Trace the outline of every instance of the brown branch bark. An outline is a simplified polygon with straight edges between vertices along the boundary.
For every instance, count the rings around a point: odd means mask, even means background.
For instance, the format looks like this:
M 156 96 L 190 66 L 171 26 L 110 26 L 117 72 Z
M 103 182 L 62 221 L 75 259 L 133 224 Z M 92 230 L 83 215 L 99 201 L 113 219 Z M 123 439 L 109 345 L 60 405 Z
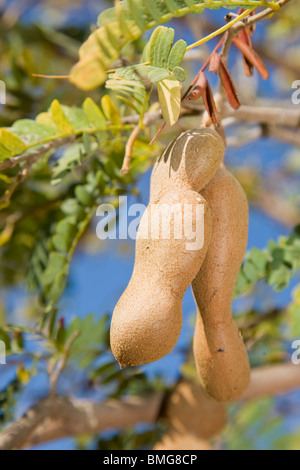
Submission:
M 295 108 L 279 106 L 275 102 L 271 105 L 243 105 L 238 110 L 234 110 L 228 106 L 225 106 L 223 118 L 234 117 L 235 119 L 250 123 L 258 123 L 274 125 L 274 121 L 277 125 L 290 127 L 295 129 L 300 128 L 300 109 Z M 181 118 L 195 116 L 204 113 L 204 105 L 194 102 L 186 102 L 183 107 L 181 113 Z M 161 111 L 155 111 L 146 113 L 144 123 L 147 127 L 158 122 L 162 118 Z M 133 125 L 138 123 L 140 119 L 140 115 L 134 115 L 123 118 L 123 123 Z
M 272 103 L 274 104 L 269 106 L 263 105 L 253 105 L 242 105 L 239 109 L 235 111 L 227 106 L 225 108 L 223 117 L 234 117 L 239 120 L 246 122 L 257 122 L 262 124 L 266 124 L 280 126 L 285 126 L 293 128 L 300 128 L 300 110 L 295 107 L 293 108 L 287 107 L 285 108 L 276 106 L 276 103 Z
M 251 382 L 249 387 L 242 399 L 243 401 L 247 401 L 285 393 L 296 389 L 300 387 L 300 366 L 292 364 L 283 364 L 263 367 L 252 370 Z
M 126 401 L 109 400 L 101 403 L 93 403 L 86 400 L 79 400 L 72 398 L 63 398 L 52 396 L 40 402 L 18 421 L 10 425 L 0 433 L 0 450 L 7 450 L 18 449 L 65 437 L 87 434 L 96 434 L 108 429 L 122 429 L 140 423 L 155 423 L 159 415 L 164 397 L 162 393 L 155 393 L 145 397 L 137 398 Z M 250 386 L 241 401 L 246 401 L 276 395 L 300 388 L 300 366 L 289 364 L 284 364 L 253 369 Z
M 151 423 L 156 421 L 163 398 L 162 394 L 157 393 L 152 395 L 125 401 L 108 400 L 107 402 L 99 403 L 92 403 L 88 401 L 55 397 L 50 397 L 40 402 L 22 418 L 11 425 L 0 434 L 0 450 L 11 450 L 34 445 L 39 443 L 46 442 L 68 436 L 74 436 L 84 434 L 94 434 L 109 429 L 123 429 L 139 423 Z
M 19 156 L 6 159 L 4 162 L 0 163 L 0 172 L 6 171 L 7 169 L 11 169 L 24 162 L 28 163 L 31 165 L 38 161 L 39 158 L 44 155 L 51 150 L 54 150 L 66 144 L 74 142 L 76 136 L 67 136 L 69 137 L 60 138 L 52 141 L 46 144 L 40 148 L 29 153 L 26 153 Z
M 279 195 L 274 192 L 259 190 L 257 195 L 251 203 L 252 205 L 256 207 L 281 224 L 284 225 L 290 229 L 294 227 L 299 224 L 300 220 L 300 213 L 296 206 L 293 205 Z
M 233 28 L 237 31 L 241 30 L 244 26 L 249 27 L 253 26 L 258 22 L 263 20 L 269 17 L 274 14 L 274 10 L 272 8 L 268 8 L 253 16 L 248 18 L 245 22 L 237 23 Z M 280 0 L 276 3 L 281 8 L 283 7 L 292 1 L 293 0 Z

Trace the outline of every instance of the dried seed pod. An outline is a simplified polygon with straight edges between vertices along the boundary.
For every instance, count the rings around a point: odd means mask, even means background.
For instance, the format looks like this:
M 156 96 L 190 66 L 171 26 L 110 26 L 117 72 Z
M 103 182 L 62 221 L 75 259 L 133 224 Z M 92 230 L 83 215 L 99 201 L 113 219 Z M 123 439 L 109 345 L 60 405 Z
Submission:
M 208 203 L 212 214 L 213 228 L 211 242 L 204 262 L 197 276 L 192 284 L 194 295 L 198 308 L 198 314 L 194 340 L 194 352 L 196 365 L 203 385 L 207 393 L 216 400 L 225 402 L 235 400 L 240 397 L 249 385 L 250 377 L 250 367 L 246 349 L 241 336 L 232 318 L 232 303 L 235 284 L 246 251 L 248 234 L 248 205 L 246 195 L 238 182 L 230 172 L 223 168 L 218 170 L 215 176 L 201 193 Z
M 185 132 L 171 143 L 155 165 L 152 176 L 150 202 L 139 227 L 136 245 L 136 256 L 133 274 L 128 286 L 114 310 L 111 327 L 111 350 L 122 367 L 140 365 L 156 361 L 168 354 L 177 342 L 182 327 L 182 297 L 202 265 L 211 238 L 211 218 L 206 202 L 199 194 L 200 189 L 204 187 L 216 172 L 224 155 L 225 148 L 222 140 L 216 132 L 206 129 Z M 190 208 L 189 227 L 187 231 L 186 221 L 187 209 Z M 163 235 L 164 227 L 170 228 L 169 234 Z
M 170 433 L 172 434 L 167 434 L 163 437 L 161 441 L 155 445 L 154 450 L 159 450 L 163 451 L 170 450 L 193 450 L 212 451 L 213 449 L 209 442 L 203 439 L 197 437 L 192 434 L 186 434 L 182 435 L 178 433 Z
M 217 402 L 206 395 L 201 385 L 187 381 L 178 384 L 168 399 L 163 416 L 168 421 L 168 430 L 160 442 L 155 446 L 155 450 L 211 450 L 210 444 L 207 440 L 213 438 L 222 431 L 226 424 L 227 418 L 227 414 L 225 404 Z

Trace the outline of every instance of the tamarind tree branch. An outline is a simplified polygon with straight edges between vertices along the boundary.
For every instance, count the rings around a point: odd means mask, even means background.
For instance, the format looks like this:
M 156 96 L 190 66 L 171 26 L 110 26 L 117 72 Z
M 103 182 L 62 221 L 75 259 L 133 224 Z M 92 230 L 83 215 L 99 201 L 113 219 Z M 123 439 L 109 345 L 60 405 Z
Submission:
M 87 400 L 80 400 L 73 398 L 64 398 L 52 395 L 36 404 L 26 415 L 3 430 L 0 434 L 0 450 L 8 450 L 24 448 L 57 439 L 85 434 L 89 435 L 98 433 L 108 429 L 124 429 L 139 423 L 155 423 L 158 418 L 165 395 L 161 393 L 154 393 L 148 396 L 121 401 L 109 400 L 99 403 L 93 403 Z M 269 396 L 273 396 L 300 388 L 300 367 L 292 364 L 281 364 L 257 368 L 252 371 L 250 386 L 242 398 L 242 402 Z
M 293 145 L 300 146 L 300 137 L 299 132 L 293 132 L 300 128 L 300 110 L 289 107 L 282 107 L 275 103 L 271 105 L 264 104 L 260 105 L 243 105 L 238 110 L 234 110 L 227 105 L 224 106 L 222 112 L 224 120 L 231 117 L 237 121 L 241 121 L 249 123 L 257 123 L 264 126 L 258 131 L 251 135 L 251 142 L 261 137 L 271 137 L 288 143 Z M 200 103 L 190 102 L 186 102 L 181 111 L 181 118 L 199 116 L 205 111 L 204 106 Z M 144 125 L 149 126 L 153 125 L 162 118 L 161 111 L 149 112 L 145 114 Z M 140 115 L 132 115 L 123 118 L 123 124 L 137 125 L 140 120 Z M 237 145 L 237 140 L 231 141 L 229 139 L 229 144 Z M 246 144 L 250 142 L 247 138 Z
M 123 429 L 139 423 L 152 423 L 156 421 L 163 398 L 162 394 L 158 393 L 125 401 L 110 400 L 100 403 L 95 403 L 85 400 L 79 400 L 72 398 L 64 398 L 53 396 L 41 401 L 18 421 L 12 424 L 0 434 L 0 450 L 14 450 L 65 437 L 86 434 L 94 434 L 109 429 Z
M 224 109 L 224 118 L 229 117 L 233 117 L 237 120 L 252 123 L 254 122 L 266 124 L 274 124 L 275 121 L 278 125 L 281 125 L 296 128 L 300 128 L 300 110 L 287 107 L 280 107 L 275 104 L 269 106 L 265 105 L 255 105 L 257 106 L 245 105 L 241 106 L 238 110 L 234 110 L 228 106 Z M 193 102 L 186 102 L 181 112 L 181 118 L 187 117 L 198 116 L 204 112 L 204 105 Z M 154 124 L 159 120 L 162 119 L 161 111 L 155 111 L 146 113 L 144 123 L 147 127 Z M 123 123 L 133 125 L 138 123 L 140 119 L 140 115 L 133 115 L 123 118 Z
M 269 17 L 274 14 L 274 10 L 271 8 L 266 8 L 266 9 L 255 15 L 246 19 L 245 22 L 240 22 L 233 26 L 233 29 L 237 32 L 246 26 L 246 27 L 250 27 L 254 26 L 257 22 L 261 21 Z M 292 1 L 293 0 L 278 0 L 277 5 L 281 8 L 283 7 Z
M 222 55 L 226 61 L 228 55 L 231 44 L 234 38 L 244 27 L 248 28 L 252 27 L 259 22 L 269 17 L 274 14 L 274 10 L 271 8 L 267 8 L 253 16 L 249 16 L 243 21 L 241 21 L 235 24 L 229 29 L 226 40 L 223 46 Z M 278 0 L 277 5 L 281 8 L 293 0 Z
M 300 387 L 300 367 L 291 363 L 289 364 L 283 364 L 261 367 L 252 370 L 250 386 L 242 398 L 242 401 L 247 401 L 276 395 L 288 392 L 296 389 Z
M 264 133 L 264 137 L 271 137 L 300 147 L 300 135 L 291 129 L 300 129 L 300 110 L 279 106 L 275 103 L 272 105 L 243 105 L 238 110 L 234 110 L 227 105 L 223 105 L 222 114 L 224 119 L 231 118 L 250 123 L 256 123 L 265 124 Z M 56 139 L 50 142 L 38 149 L 6 160 L 0 163 L 0 172 L 15 168 L 20 164 L 25 163 L 23 174 L 17 176 L 0 200 L 0 205 L 5 205 L 19 184 L 26 179 L 29 168 L 48 152 L 74 142 L 76 136 L 68 136 L 68 137 Z M 129 161 L 133 143 L 140 131 L 140 115 L 132 115 L 123 118 L 122 123 L 135 126 L 128 144 L 128 152 L 125 164 Z M 193 102 L 186 102 L 182 108 L 181 113 L 181 118 L 203 115 L 204 109 L 204 105 Z M 144 119 L 144 125 L 147 127 L 157 123 L 162 117 L 161 110 L 146 113 Z M 254 140 L 262 135 L 252 136 Z M 235 140 L 234 145 L 238 145 Z
M 37 162 L 40 157 L 44 155 L 50 151 L 58 148 L 70 143 L 73 143 L 75 139 L 75 135 L 62 138 L 56 139 L 44 145 L 40 148 L 29 153 L 26 153 L 16 157 L 12 157 L 5 160 L 4 162 L 0 163 L 0 172 L 6 171 L 6 170 L 14 168 L 18 165 L 24 162 L 28 163 L 31 165 Z

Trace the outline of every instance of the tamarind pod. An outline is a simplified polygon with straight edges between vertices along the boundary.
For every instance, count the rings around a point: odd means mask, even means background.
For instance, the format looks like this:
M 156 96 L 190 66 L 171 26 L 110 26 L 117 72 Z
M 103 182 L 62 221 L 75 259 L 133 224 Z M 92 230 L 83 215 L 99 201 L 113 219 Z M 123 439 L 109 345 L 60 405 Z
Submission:
M 211 211 L 213 224 L 211 242 L 204 262 L 192 285 L 194 295 L 198 309 L 198 313 L 194 338 L 194 353 L 196 365 L 203 387 L 210 396 L 219 401 L 228 402 L 238 399 L 246 390 L 250 381 L 250 367 L 246 349 L 241 336 L 232 318 L 232 303 L 235 284 L 245 253 L 247 245 L 248 223 L 248 205 L 246 195 L 238 182 L 230 172 L 223 168 L 218 170 L 215 176 L 201 193 L 208 203 Z
M 227 413 L 225 404 L 216 401 L 208 396 L 200 384 L 187 381 L 183 381 L 177 385 L 175 389 L 170 395 L 165 406 L 165 410 L 163 414 L 169 424 L 168 429 L 169 432 L 177 432 L 179 435 L 192 434 L 198 438 L 207 439 L 211 439 L 220 433 L 226 425 L 227 419 Z
M 185 292 L 201 267 L 210 241 L 211 231 L 211 219 L 206 202 L 199 194 L 199 190 L 206 185 L 216 172 L 224 156 L 225 148 L 223 141 L 216 132 L 208 129 L 184 132 L 170 144 L 154 166 L 151 181 L 150 203 L 141 221 L 136 242 L 136 253 L 133 274 L 128 286 L 114 310 L 111 326 L 111 350 L 122 367 L 142 365 L 159 360 L 171 351 L 177 342 L 182 327 L 182 299 Z M 202 246 L 191 247 L 189 238 L 183 231 L 181 236 L 175 236 L 175 229 L 179 218 L 184 219 L 185 213 L 185 204 L 193 207 L 192 227 L 196 238 L 204 238 Z M 153 236 L 149 226 L 161 226 L 162 222 L 154 220 L 150 217 L 154 208 L 164 204 L 168 207 L 164 217 L 169 219 L 172 230 L 169 239 L 159 236 Z M 203 209 L 203 220 L 199 227 L 197 214 L 198 209 Z
M 227 419 L 227 414 L 225 405 L 214 400 L 207 396 L 200 384 L 195 383 L 188 381 L 181 381 L 175 388 L 168 398 L 165 407 L 162 417 L 165 418 L 168 425 L 167 431 L 161 440 L 155 446 L 154 450 L 213 450 L 208 441 L 220 433 L 226 425 Z
M 167 434 L 163 436 L 162 440 L 154 446 L 153 450 L 159 450 L 163 451 L 170 450 L 195 450 L 212 451 L 213 449 L 209 442 L 205 440 L 195 436 L 192 434 L 184 434 L 184 435 L 177 433 L 170 433 L 172 434 Z
M 156 217 L 152 222 L 151 211 L 159 204 L 150 204 L 142 218 L 137 237 L 135 263 L 133 274 L 128 286 L 119 301 L 114 311 L 111 324 L 111 348 L 114 355 L 121 367 L 142 365 L 159 360 L 171 351 L 177 342 L 182 326 L 182 298 L 189 285 L 199 270 L 204 259 L 211 235 L 211 219 L 207 204 L 199 194 L 190 190 L 183 193 L 178 192 L 166 193 L 165 197 L 160 200 L 161 204 L 168 203 L 170 220 L 171 235 L 179 214 L 184 215 L 185 205 L 192 206 L 193 225 L 197 233 L 201 232 L 201 238 L 204 234 L 203 244 L 196 250 L 188 250 L 190 241 L 184 236 L 179 239 L 155 239 L 147 238 L 147 232 L 151 231 L 152 225 L 156 225 Z M 197 227 L 196 214 L 197 207 L 203 210 L 204 225 Z
M 191 189 L 198 192 L 205 187 L 215 174 L 223 160 L 225 150 L 225 146 L 223 141 L 219 134 L 214 130 L 207 128 L 190 130 L 182 133 L 172 142 L 168 146 L 154 166 L 151 179 L 151 188 L 150 201 L 155 202 L 167 191 L 175 189 Z

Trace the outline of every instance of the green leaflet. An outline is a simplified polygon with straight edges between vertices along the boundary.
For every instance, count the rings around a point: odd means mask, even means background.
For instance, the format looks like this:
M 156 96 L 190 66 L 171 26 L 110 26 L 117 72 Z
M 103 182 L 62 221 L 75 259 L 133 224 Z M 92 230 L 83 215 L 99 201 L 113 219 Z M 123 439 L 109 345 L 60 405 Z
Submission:
M 103 343 L 108 344 L 109 333 L 108 330 L 109 319 L 107 315 L 105 315 L 99 319 L 90 314 L 83 318 L 75 317 L 70 324 L 65 330 L 62 347 L 76 331 L 80 331 L 80 335 L 76 341 L 73 344 L 70 350 L 70 361 L 78 361 L 80 367 L 86 370 L 95 359 L 99 357 L 99 351 L 104 347 Z
M 180 65 L 186 52 L 187 44 L 184 40 L 180 40 L 175 43 L 175 44 L 172 49 L 169 56 L 168 63 L 168 69 L 171 70 Z
M 89 121 L 95 128 L 100 129 L 105 129 L 106 125 L 106 120 L 101 110 L 100 109 L 94 102 L 91 98 L 87 98 L 84 103 L 83 105 L 83 109 L 85 113 L 85 114 Z
M 183 82 L 186 78 L 186 73 L 184 69 L 180 67 L 175 67 L 173 70 L 173 72 L 175 79 L 179 81 L 179 82 Z
M 139 81 L 122 79 L 119 79 L 111 79 L 106 82 L 106 88 L 107 88 L 119 94 L 117 97 L 126 103 L 130 107 L 138 114 L 143 115 L 146 110 L 148 102 L 148 95 L 146 91 L 143 83 Z
M 143 9 L 136 9 L 135 1 L 133 0 L 128 0 L 128 5 L 130 13 L 132 17 L 133 18 L 140 29 L 143 30 L 147 29 L 147 15 L 144 13 L 147 11 L 146 8 L 142 10 Z
M 84 205 L 77 199 L 72 199 L 66 200 L 62 206 L 62 212 L 67 205 L 68 210 L 64 217 L 54 228 L 54 232 L 52 237 L 41 238 L 35 247 L 32 255 L 28 277 L 28 286 L 30 290 L 39 290 L 44 305 L 51 306 L 58 302 L 65 288 L 69 271 L 69 267 L 72 255 L 77 245 L 88 225 L 94 212 L 94 199 L 90 198 L 88 202 L 91 202 L 90 206 Z M 82 187 L 77 185 L 76 190 Z M 73 203 L 68 205 L 69 201 Z
M 30 148 L 35 145 L 42 143 L 47 142 L 53 138 L 60 135 L 60 134 L 55 125 L 51 117 L 52 126 L 39 123 L 38 119 L 34 120 L 24 119 L 17 121 L 13 124 L 12 128 L 7 129 L 22 140 L 26 147 L 26 150 Z
M 159 27 L 155 29 L 151 36 L 151 37 L 149 41 L 149 58 L 150 64 L 155 65 L 155 47 L 160 35 L 161 29 L 163 27 Z
M 185 71 L 179 65 L 183 58 L 186 47 L 185 41 L 179 41 L 172 47 L 175 35 L 175 31 L 171 28 L 160 26 L 154 30 L 143 54 L 143 59 L 149 59 L 151 65 L 140 64 L 133 66 L 125 67 L 118 69 L 115 73 L 110 75 L 109 79 L 106 83 L 106 87 L 118 93 L 118 97 L 143 117 L 148 101 L 148 94 L 149 82 L 157 84 L 160 104 L 165 118 L 170 125 L 174 125 L 178 119 L 180 114 L 180 81 L 184 81 L 186 77 Z
M 167 67 L 169 57 L 175 36 L 175 31 L 171 28 L 161 27 L 156 41 L 154 47 L 153 61 L 150 62 L 156 67 L 165 68 Z
M 56 214 L 56 219 L 49 225 L 44 233 L 39 235 L 38 240 L 33 249 L 28 276 L 28 286 L 30 290 L 39 292 L 42 303 L 46 308 L 46 312 L 50 312 L 54 305 L 58 303 L 67 283 L 70 265 L 75 249 L 90 223 L 97 205 L 105 197 L 114 195 L 115 186 L 117 181 L 121 183 L 123 177 L 119 173 L 120 166 L 115 155 L 114 146 L 110 155 L 102 158 L 102 162 L 87 173 L 81 183 L 76 185 L 72 193 L 74 197 L 65 198 Z M 115 194 L 123 194 L 122 186 Z
M 267 249 L 262 251 L 255 248 L 250 251 L 246 256 L 245 262 L 240 271 L 237 281 L 235 291 L 235 296 L 238 296 L 250 290 L 259 280 L 264 279 L 268 284 L 273 286 L 276 291 L 282 290 L 288 286 L 292 278 L 300 268 L 300 226 L 297 226 L 289 237 L 282 237 L 277 243 L 271 241 Z
M 244 8 L 267 5 L 278 10 L 276 3 L 262 0 L 165 0 L 123 0 L 119 6 L 119 12 L 114 7 L 104 11 L 99 17 L 98 23 L 99 29 L 92 33 L 88 39 L 79 50 L 80 61 L 71 69 L 70 81 L 80 88 L 86 90 L 90 90 L 104 83 L 107 77 L 106 72 L 109 68 L 110 64 L 118 58 L 123 47 L 130 42 L 139 38 L 144 32 L 159 24 L 165 23 L 176 17 L 184 16 L 188 13 L 200 13 L 207 8 L 212 9 L 219 9 L 223 7 L 233 10 L 240 7 Z
M 131 66 L 119 69 L 118 69 L 116 73 L 110 76 L 113 79 L 117 78 L 120 79 L 124 79 L 128 81 L 136 80 L 140 83 L 140 87 L 144 88 L 144 84 L 140 80 L 149 80 L 154 83 L 167 78 L 171 78 L 170 72 L 164 68 L 156 67 L 149 65 L 148 66 L 141 64 L 135 66 Z M 124 80 L 121 81 L 124 83 Z
M 107 117 L 105 117 L 101 109 L 88 97 L 81 108 L 63 106 L 56 100 L 51 104 L 49 112 L 39 114 L 35 120 L 24 119 L 15 122 L 11 128 L 0 129 L 0 161 L 20 155 L 38 146 L 46 144 L 52 141 L 63 137 L 80 135 L 85 133 L 92 134 L 100 131 L 109 127 L 107 120 L 110 120 L 112 125 L 122 127 L 122 125 L 119 113 L 111 101 L 109 97 L 104 96 L 102 101 Z

